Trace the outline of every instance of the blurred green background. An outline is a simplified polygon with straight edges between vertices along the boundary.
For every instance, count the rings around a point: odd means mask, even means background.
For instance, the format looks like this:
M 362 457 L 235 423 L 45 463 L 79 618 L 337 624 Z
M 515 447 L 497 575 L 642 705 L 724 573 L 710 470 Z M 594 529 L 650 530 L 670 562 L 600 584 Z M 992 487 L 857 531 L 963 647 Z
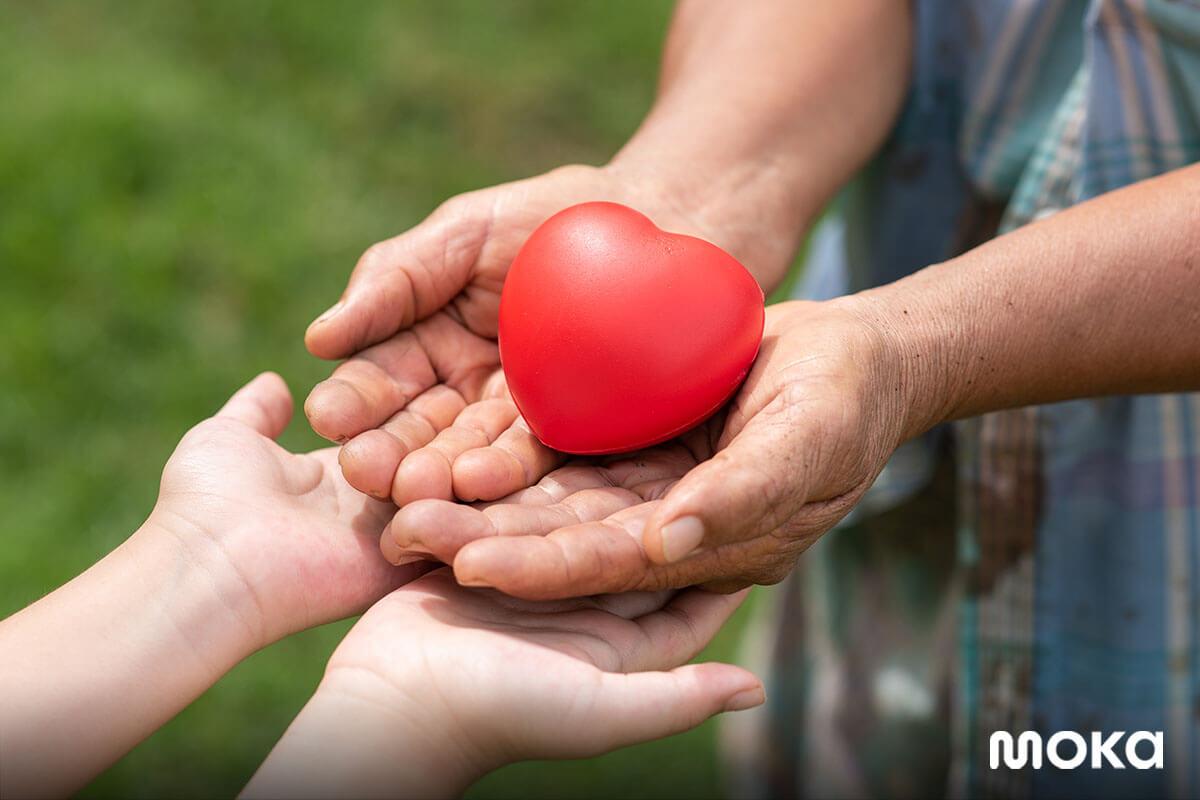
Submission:
M 278 369 L 300 397 L 330 369 L 305 353 L 301 338 L 306 323 L 338 296 L 355 258 L 371 243 L 406 229 L 449 195 L 574 162 L 601 163 L 629 136 L 650 102 L 670 3 L 641 0 L 429 2 L 398 3 L 228 2 L 0 3 L 0 379 L 0 617 L 8 615 L 88 566 L 137 527 L 153 503 L 160 468 L 179 436 L 260 369 Z M 233 796 L 313 689 L 329 652 L 349 622 L 295 636 L 255 656 L 86 790 L 85 796 Z M 472 790 L 473 797 L 660 797 L 720 795 L 712 724 L 692 733 L 587 762 L 521 765 L 500 771 Z M 300 417 L 283 438 L 295 450 L 320 444 Z M 707 656 L 731 657 L 740 622 L 734 622 Z

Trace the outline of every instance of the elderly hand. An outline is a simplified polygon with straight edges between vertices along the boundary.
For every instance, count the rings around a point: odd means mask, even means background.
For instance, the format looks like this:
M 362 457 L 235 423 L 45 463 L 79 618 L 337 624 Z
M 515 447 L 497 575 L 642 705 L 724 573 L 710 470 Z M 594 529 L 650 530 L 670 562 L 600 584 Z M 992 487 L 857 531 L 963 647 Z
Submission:
M 645 167 L 611 165 L 600 168 L 571 165 L 528 180 L 469 193 L 449 200 L 413 230 L 369 248 L 359 262 L 341 301 L 311 325 L 305 338 L 312 353 L 323 358 L 349 358 L 311 392 L 304 408 L 315 431 L 343 444 L 340 461 L 347 482 L 371 496 L 403 504 L 417 498 L 453 498 L 450 464 L 461 451 L 493 443 L 499 448 L 522 448 L 526 433 L 506 396 L 495 340 L 500 293 L 510 262 L 533 229 L 557 211 L 583 201 L 609 200 L 627 204 L 650 216 L 661 228 L 708 238 L 738 256 L 763 283 L 773 284 L 784 272 L 795 244 L 796 230 L 772 235 L 760 216 L 751 219 L 749 208 L 713 208 L 709 185 L 690 189 Z M 457 420 L 456 428 L 431 449 L 422 449 Z M 557 463 L 557 457 L 543 453 L 542 471 Z M 536 459 L 540 452 L 517 449 L 517 458 Z
M 781 580 L 790 570 L 799 554 L 852 508 L 908 431 L 901 364 L 889 351 L 890 343 L 846 303 L 793 303 L 769 307 L 763 345 L 756 364 L 727 412 L 677 440 L 640 453 L 597 460 L 579 460 L 550 472 L 558 457 L 520 428 L 509 429 L 508 441 L 464 452 L 453 460 L 453 487 L 468 498 L 508 496 L 496 502 L 466 506 L 440 500 L 421 500 L 399 510 L 382 539 L 383 552 L 396 564 L 426 555 L 451 564 L 460 582 L 491 587 L 520 597 L 549 598 L 705 583 L 722 590 Z

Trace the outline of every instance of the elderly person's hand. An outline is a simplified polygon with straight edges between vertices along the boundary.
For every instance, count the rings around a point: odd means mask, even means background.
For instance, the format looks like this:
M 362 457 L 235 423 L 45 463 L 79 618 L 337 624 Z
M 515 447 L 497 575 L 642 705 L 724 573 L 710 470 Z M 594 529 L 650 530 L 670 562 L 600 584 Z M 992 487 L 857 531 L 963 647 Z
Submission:
M 359 262 L 341 300 L 309 327 L 306 342 L 314 356 L 347 360 L 311 393 L 304 407 L 316 432 L 344 445 L 339 459 L 347 481 L 371 496 L 403 503 L 419 498 L 454 497 L 450 462 L 458 452 L 492 443 L 514 449 L 518 461 L 536 457 L 539 451 L 518 451 L 526 439 L 506 399 L 495 340 L 500 291 L 511 260 L 536 226 L 563 208 L 586 201 L 614 201 L 638 209 L 664 230 L 698 236 L 718 245 L 743 262 L 767 292 L 779 285 L 803 236 L 829 200 L 884 139 L 904 95 L 910 15 L 907 5 L 870 2 L 827 4 L 701 2 L 679 4 L 666 42 L 657 97 L 649 114 L 613 160 L 603 167 L 567 166 L 533 178 L 453 197 L 417 227 L 370 248 Z M 811 46 L 794 53 L 791 45 L 796 30 L 819 32 Z M 435 450 L 422 450 L 458 417 L 458 429 Z M 849 56 L 869 67 L 850 73 L 843 68 Z M 539 463 L 542 472 L 557 461 Z
M 642 478 L 638 457 L 622 456 L 623 473 L 601 464 L 543 478 L 538 487 L 479 510 L 424 501 L 402 509 L 384 534 L 383 549 L 396 563 L 415 550 L 452 563 L 460 580 L 535 598 L 705 582 L 721 587 L 780 579 L 803 549 L 847 512 L 864 493 L 898 443 L 939 423 L 1005 408 L 1111 394 L 1196 390 L 1200 385 L 1200 283 L 1195 280 L 1197 237 L 1190 221 L 1200 197 L 1200 166 L 1192 166 L 1097 198 L 1019 229 L 955 258 L 874 290 L 820 304 L 790 303 L 770 308 L 762 352 L 724 420 L 709 422 L 711 449 L 687 436 L 688 452 L 665 465 L 662 447 L 642 460 L 658 472 Z M 545 455 L 517 461 L 514 453 L 538 447 L 527 434 L 521 447 L 489 447 L 462 454 L 453 463 L 453 484 L 460 497 L 492 498 L 538 480 Z
M 789 572 L 799 554 L 846 513 L 865 492 L 908 428 L 899 359 L 888 353 L 889 341 L 845 303 L 795 303 L 769 307 L 763 346 L 755 366 L 727 412 L 678 439 L 643 452 L 604 459 L 580 459 L 544 475 L 561 457 L 539 444 L 524 427 L 511 428 L 504 441 L 463 453 L 453 459 L 453 483 L 460 496 L 504 499 L 471 507 L 432 498 L 402 507 L 382 538 L 383 553 L 398 564 L 426 555 L 453 565 L 460 582 L 494 587 L 520 597 L 545 598 L 707 583 L 721 589 L 778 581 Z
M 796 234 L 767 236 L 747 218 L 749 211 L 716 213 L 706 206 L 705 193 L 657 174 L 652 169 L 618 164 L 604 167 L 569 166 L 527 180 L 469 193 L 449 200 L 413 230 L 369 248 L 359 262 L 341 301 L 310 326 L 306 339 L 310 351 L 324 358 L 350 357 L 312 391 L 304 408 L 315 431 L 344 445 L 339 459 L 348 483 L 374 497 L 402 503 L 420 497 L 452 498 L 446 439 L 439 449 L 411 457 L 457 419 L 454 452 L 499 440 L 502 447 L 522 434 L 506 430 L 517 420 L 506 397 L 496 341 L 500 293 L 510 262 L 533 229 L 561 209 L 587 200 L 612 200 L 638 208 L 666 230 L 694 234 L 719 243 L 754 267 L 764 282 L 775 283 L 788 263 Z

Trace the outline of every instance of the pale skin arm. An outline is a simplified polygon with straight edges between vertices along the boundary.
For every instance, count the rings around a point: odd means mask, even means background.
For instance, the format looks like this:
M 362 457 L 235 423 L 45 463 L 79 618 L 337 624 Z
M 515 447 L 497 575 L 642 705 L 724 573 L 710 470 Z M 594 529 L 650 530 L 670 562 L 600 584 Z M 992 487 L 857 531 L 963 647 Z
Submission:
M 458 797 L 480 776 L 453 741 L 447 741 L 440 728 L 444 720 L 411 717 L 391 709 L 374 697 L 345 692 L 323 684 L 301 711 L 240 795 L 244 798 L 289 798 L 301 793 L 308 797 L 386 798 L 393 797 L 446 798 Z
M 888 286 L 826 303 L 785 303 L 769 308 L 763 351 L 727 414 L 684 442 L 620 460 L 551 472 L 540 487 L 481 509 L 428 500 L 400 510 L 383 538 L 383 551 L 396 561 L 407 551 L 425 552 L 453 565 L 458 579 L 527 597 L 556 597 L 633 588 L 656 588 L 711 582 L 723 587 L 777 581 L 789 573 L 798 555 L 855 505 L 897 445 L 938 423 L 1004 408 L 1093 396 L 1200 389 L 1200 227 L 1200 166 L 1192 166 L 1088 201 Z
M 687 664 L 714 635 L 742 598 L 691 590 L 676 595 L 636 593 L 539 605 L 457 585 L 447 570 L 439 570 L 390 595 L 367 612 L 334 653 L 320 687 L 247 786 L 244 797 L 456 797 L 484 773 L 516 760 L 584 757 L 687 730 L 716 713 L 746 709 L 764 701 L 763 687 L 754 675 L 728 664 Z
M 189 430 L 164 468 L 158 501 L 147 522 L 119 547 L 81 575 L 0 624 L 0 797 L 70 796 L 191 702 L 241 659 L 289 633 L 356 613 L 425 570 L 392 568 L 380 560 L 375 542 L 393 508 L 361 495 L 342 481 L 332 449 L 294 455 L 274 443 L 292 415 L 291 398 L 281 378 L 268 372 L 238 391 L 217 415 Z
M 69 796 L 181 710 L 253 649 L 252 636 L 238 610 L 226 607 L 221 599 L 242 596 L 234 583 L 195 561 L 172 535 L 148 523 L 121 546 L 77 578 L 0 625 L 0 762 L 0 796 Z

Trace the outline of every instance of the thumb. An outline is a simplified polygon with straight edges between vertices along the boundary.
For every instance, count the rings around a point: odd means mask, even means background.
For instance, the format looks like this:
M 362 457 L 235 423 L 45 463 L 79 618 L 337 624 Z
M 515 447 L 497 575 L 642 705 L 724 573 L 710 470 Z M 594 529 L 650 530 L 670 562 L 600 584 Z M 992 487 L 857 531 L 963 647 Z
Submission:
M 595 708 L 602 709 L 607 723 L 593 727 L 605 739 L 595 743 L 600 752 L 681 733 L 691 729 L 718 713 L 748 709 L 763 704 L 766 694 L 761 681 L 747 670 L 728 664 L 710 662 L 683 666 L 668 672 L 604 673 Z
M 788 423 L 786 414 L 775 416 L 768 408 L 753 417 L 728 446 L 711 459 L 693 468 L 672 487 L 646 524 L 643 534 L 643 545 L 648 558 L 656 564 L 668 564 L 682 560 L 702 545 L 706 547 L 752 539 L 777 528 L 804 504 L 807 487 L 804 477 L 810 453 L 805 453 L 798 431 Z
M 293 401 L 287 385 L 281 376 L 273 372 L 263 372 L 236 392 L 217 413 L 215 417 L 236 420 L 269 438 L 275 439 L 283 432 L 290 420 L 293 412 Z
M 488 228 L 487 219 L 475 210 L 477 205 L 459 197 L 448 201 L 424 221 L 409 231 L 369 247 L 357 263 L 341 299 L 309 325 L 305 335 L 306 346 L 314 356 L 329 359 L 343 358 L 389 337 L 438 311 L 465 287 L 485 241 Z

